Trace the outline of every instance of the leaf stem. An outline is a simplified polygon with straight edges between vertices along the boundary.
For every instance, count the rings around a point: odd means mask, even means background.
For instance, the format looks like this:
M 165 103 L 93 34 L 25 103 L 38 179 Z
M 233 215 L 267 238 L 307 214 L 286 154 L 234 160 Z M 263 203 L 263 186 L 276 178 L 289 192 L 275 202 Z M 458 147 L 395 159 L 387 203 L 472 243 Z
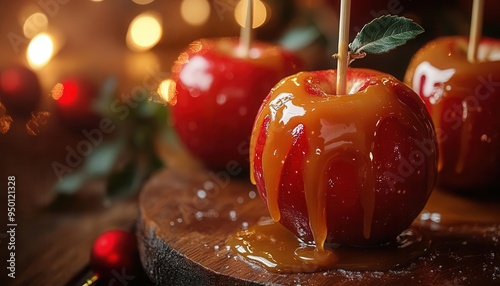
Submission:
M 467 58 L 469 62 L 473 63 L 477 61 L 477 54 L 479 42 L 481 38 L 482 34 L 483 19 L 484 7 L 484 0 L 474 0 L 473 2 L 470 32 L 469 42 L 468 47 Z
M 251 47 L 252 36 L 253 18 L 253 0 L 247 0 L 247 5 L 246 14 L 245 25 L 241 27 L 239 47 L 238 48 L 240 56 L 245 58 L 249 56 L 249 52 Z
M 349 32 L 350 18 L 351 0 L 341 0 L 340 14 L 339 35 L 338 51 L 337 64 L 337 74 L 336 91 L 337 95 L 346 95 L 347 77 L 347 70 L 349 63 L 348 45 L 349 41 Z

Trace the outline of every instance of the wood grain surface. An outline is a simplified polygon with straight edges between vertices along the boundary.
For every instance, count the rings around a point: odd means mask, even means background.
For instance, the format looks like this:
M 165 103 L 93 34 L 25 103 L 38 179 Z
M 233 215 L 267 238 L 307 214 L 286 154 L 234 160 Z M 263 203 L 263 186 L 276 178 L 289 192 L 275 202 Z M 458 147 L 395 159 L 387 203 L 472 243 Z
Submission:
M 225 242 L 230 235 L 255 223 L 268 214 L 254 186 L 249 183 L 247 178 L 229 179 L 222 173 L 202 171 L 196 172 L 180 172 L 170 169 L 158 173 L 145 185 L 139 199 L 140 214 L 137 231 L 142 263 L 151 280 L 158 285 L 346 285 L 356 284 L 371 285 L 458 285 L 474 284 L 489 285 L 500 282 L 500 202 L 496 200 L 483 201 L 473 200 L 437 190 L 432 195 L 422 215 L 416 219 L 412 227 L 419 229 L 432 239 L 432 245 L 428 252 L 410 263 L 387 272 L 373 271 L 353 271 L 335 270 L 313 273 L 281 274 L 271 273 L 256 265 L 251 265 L 226 248 Z

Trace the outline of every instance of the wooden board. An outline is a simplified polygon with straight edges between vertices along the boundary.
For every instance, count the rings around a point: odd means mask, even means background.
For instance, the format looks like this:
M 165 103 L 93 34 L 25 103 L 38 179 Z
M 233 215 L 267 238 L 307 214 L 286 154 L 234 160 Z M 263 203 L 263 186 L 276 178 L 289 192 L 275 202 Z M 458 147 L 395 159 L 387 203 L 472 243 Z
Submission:
M 436 190 L 425 209 L 426 213 L 415 221 L 413 227 L 418 228 L 433 239 L 431 249 L 423 256 L 402 267 L 386 272 L 333 270 L 314 273 L 281 274 L 271 273 L 258 266 L 247 263 L 226 248 L 225 241 L 233 233 L 255 223 L 268 214 L 254 186 L 249 183 L 247 178 L 230 179 L 222 173 L 200 171 L 183 173 L 165 169 L 151 178 L 142 191 L 139 201 L 140 213 L 137 229 L 142 263 L 151 280 L 158 285 L 346 285 L 357 284 L 376 285 L 387 284 L 456 285 L 475 284 L 488 285 L 500 282 L 500 204 L 499 200 L 476 201 Z

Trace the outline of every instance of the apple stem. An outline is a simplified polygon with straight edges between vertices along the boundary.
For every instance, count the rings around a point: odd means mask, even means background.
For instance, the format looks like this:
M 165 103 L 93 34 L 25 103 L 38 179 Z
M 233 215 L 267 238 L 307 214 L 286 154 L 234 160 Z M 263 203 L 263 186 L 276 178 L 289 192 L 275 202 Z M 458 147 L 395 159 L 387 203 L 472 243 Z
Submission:
M 337 95 L 346 95 L 347 77 L 347 70 L 349 63 L 348 45 L 349 41 L 349 32 L 350 18 L 351 0 L 341 0 L 340 14 L 339 33 L 338 51 L 337 62 L 337 80 L 336 87 Z
M 246 14 L 245 25 L 241 27 L 240 35 L 239 50 L 241 56 L 245 58 L 249 56 L 252 38 L 253 16 L 253 0 L 247 0 L 247 5 Z
M 484 7 L 484 0 L 474 0 L 473 2 L 471 22 L 469 43 L 468 48 L 467 58 L 469 62 L 473 63 L 477 61 L 477 54 L 479 42 L 481 38 L 482 34 L 483 19 Z

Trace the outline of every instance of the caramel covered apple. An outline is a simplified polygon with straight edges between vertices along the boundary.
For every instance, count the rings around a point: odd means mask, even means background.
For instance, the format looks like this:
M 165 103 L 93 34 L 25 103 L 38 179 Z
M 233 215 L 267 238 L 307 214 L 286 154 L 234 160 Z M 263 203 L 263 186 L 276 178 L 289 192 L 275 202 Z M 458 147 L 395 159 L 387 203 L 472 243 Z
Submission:
M 418 95 L 406 85 L 390 75 L 370 69 L 347 69 L 349 62 L 368 53 L 385 52 L 401 44 L 423 30 L 409 19 L 390 16 L 384 16 L 373 21 L 362 29 L 347 52 L 347 44 L 340 39 L 338 70 L 303 72 L 286 78 L 274 87 L 264 101 L 255 121 L 250 148 L 251 176 L 274 222 L 284 226 L 290 234 L 280 248 L 279 237 L 284 237 L 282 229 L 274 235 L 270 234 L 269 225 L 261 225 L 240 233 L 231 243 L 241 255 L 272 270 L 287 272 L 314 271 L 331 267 L 340 267 L 346 269 L 387 269 L 399 263 L 401 256 L 379 258 L 388 260 L 375 262 L 377 255 L 369 249 L 367 257 L 357 260 L 348 254 L 361 251 L 359 247 L 371 247 L 396 244 L 398 235 L 405 231 L 422 210 L 433 188 L 437 174 L 437 150 L 435 133 L 430 116 Z M 263 251 L 258 236 L 277 241 L 275 247 Z M 279 251 L 288 253 L 292 263 L 286 263 Z M 350 251 L 344 252 L 346 247 L 353 247 Z M 258 261 L 272 261 L 266 264 Z M 256 253 L 263 254 L 258 259 Z M 406 258 L 412 257 L 409 251 Z
M 473 192 L 484 190 L 498 190 L 500 183 L 497 179 L 500 175 L 500 39 L 482 38 L 476 34 L 479 32 L 472 29 L 471 37 L 456 36 L 442 37 L 432 41 L 420 49 L 414 56 L 409 64 L 405 78 L 405 82 L 413 88 L 425 102 L 435 124 L 439 145 L 439 173 L 438 180 L 443 186 L 464 191 Z

